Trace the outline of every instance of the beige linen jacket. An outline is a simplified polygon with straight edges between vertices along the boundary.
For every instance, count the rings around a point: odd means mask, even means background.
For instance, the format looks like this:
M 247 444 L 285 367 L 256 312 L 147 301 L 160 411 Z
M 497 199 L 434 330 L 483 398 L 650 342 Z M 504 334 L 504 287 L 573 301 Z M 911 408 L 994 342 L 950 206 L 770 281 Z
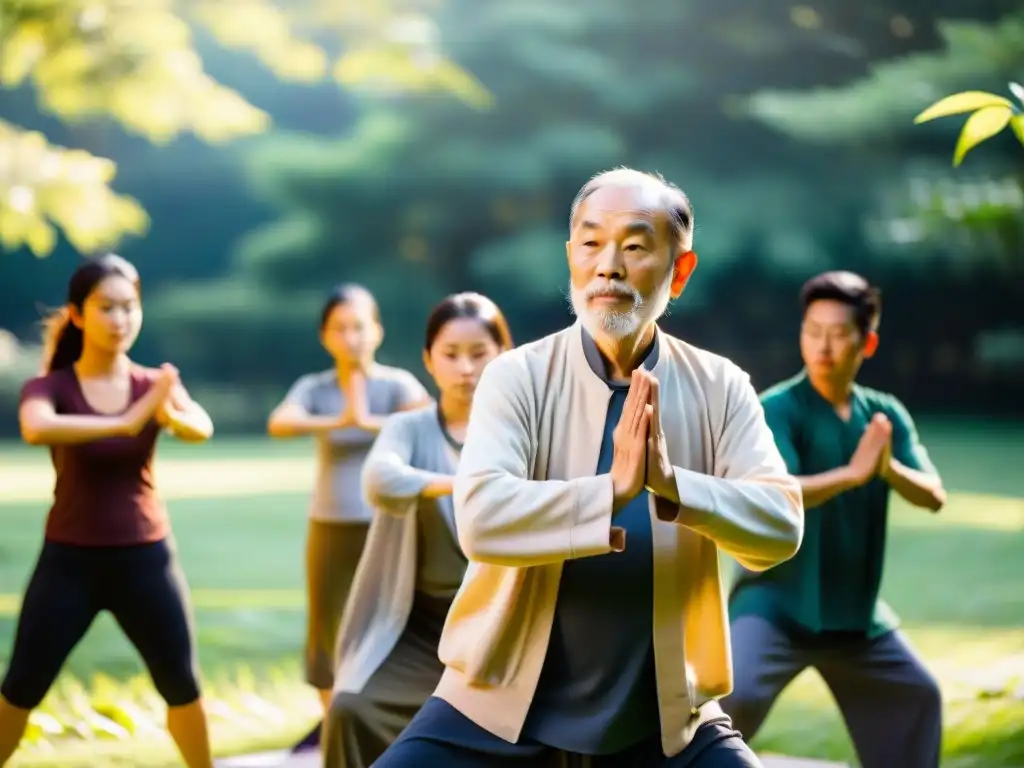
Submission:
M 471 562 L 447 619 L 438 652 L 446 670 L 435 693 L 478 725 L 509 742 L 518 741 L 546 656 L 564 560 L 609 553 L 613 490 L 610 475 L 595 475 L 611 391 L 586 362 L 580 324 L 506 353 L 488 365 L 479 384 L 453 491 L 460 544 Z M 661 418 L 681 504 L 676 506 L 650 495 L 654 554 L 653 633 L 663 752 L 670 757 L 686 747 L 700 723 L 721 710 L 703 704 L 732 691 L 732 675 L 729 630 L 719 563 L 720 550 L 751 570 L 763 570 L 795 555 L 803 534 L 803 506 L 799 483 L 787 473 L 748 375 L 730 361 L 659 332 L 659 358 L 652 370 L 660 384 Z

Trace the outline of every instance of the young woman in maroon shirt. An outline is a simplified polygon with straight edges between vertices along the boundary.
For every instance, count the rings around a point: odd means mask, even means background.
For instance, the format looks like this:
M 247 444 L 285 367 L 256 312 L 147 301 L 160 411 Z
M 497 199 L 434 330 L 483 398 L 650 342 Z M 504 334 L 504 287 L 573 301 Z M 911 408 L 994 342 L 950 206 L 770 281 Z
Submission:
M 107 256 L 84 263 L 70 279 L 67 305 L 48 325 L 46 373 L 24 385 L 19 413 L 22 437 L 30 444 L 49 446 L 56 473 L 54 502 L 47 520 L 44 545 L 24 597 L 9 665 L 0 688 L 0 765 L 5 764 L 20 742 L 31 710 L 42 701 L 68 656 L 100 611 L 109 610 L 142 656 L 158 690 L 168 704 L 167 726 L 189 768 L 212 768 L 207 722 L 200 695 L 192 624 L 185 580 L 178 564 L 166 510 L 155 489 L 152 465 L 157 438 L 162 429 L 185 441 L 202 442 L 214 431 L 207 413 L 187 395 L 173 366 L 150 369 L 134 364 L 127 355 L 141 328 L 140 280 L 134 267 L 118 256 Z

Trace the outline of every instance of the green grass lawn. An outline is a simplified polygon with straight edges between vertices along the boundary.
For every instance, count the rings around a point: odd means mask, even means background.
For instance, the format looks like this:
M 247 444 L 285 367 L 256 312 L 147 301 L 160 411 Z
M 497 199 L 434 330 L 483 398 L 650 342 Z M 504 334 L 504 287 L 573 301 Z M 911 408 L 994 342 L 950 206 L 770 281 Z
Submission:
M 285 745 L 316 718 L 316 700 L 300 681 L 299 662 L 304 622 L 302 557 L 309 448 L 308 444 L 219 440 L 202 448 L 165 443 L 159 472 L 170 506 L 183 563 L 193 589 L 202 664 L 218 714 L 213 721 L 218 752 Z M 939 517 L 895 505 L 884 593 L 903 618 L 905 629 L 941 681 L 946 697 L 946 766 L 1024 766 L 1024 704 L 1010 696 L 980 691 L 1024 682 L 1024 425 L 948 423 L 922 425 L 922 435 L 955 495 Z M 0 669 L 6 663 L 20 594 L 39 547 L 48 491 L 45 453 L 0 445 Z M 828 693 L 813 674 L 805 674 L 782 697 L 754 746 L 764 751 L 853 761 L 851 748 Z M 69 660 L 63 681 L 51 699 L 55 712 L 75 698 L 75 680 L 102 692 L 111 678 L 151 710 L 159 711 L 136 654 L 108 617 L 101 617 Z M 134 739 L 56 740 L 60 751 L 37 745 L 20 753 L 13 766 L 173 766 L 174 754 L 164 736 L 145 733 Z

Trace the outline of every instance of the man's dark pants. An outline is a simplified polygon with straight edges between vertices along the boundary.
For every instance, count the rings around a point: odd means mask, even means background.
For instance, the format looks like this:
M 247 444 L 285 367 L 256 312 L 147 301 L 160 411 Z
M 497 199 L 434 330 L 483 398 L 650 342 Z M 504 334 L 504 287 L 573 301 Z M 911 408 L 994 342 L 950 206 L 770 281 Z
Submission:
M 558 752 L 526 739 L 511 744 L 491 734 L 475 724 L 442 699 L 431 697 L 394 744 L 374 764 L 374 768 L 412 768 L 437 765 L 447 768 L 760 768 L 760 763 L 730 724 L 727 717 L 708 721 L 699 728 L 691 744 L 676 756 L 667 759 L 662 753 L 660 740 L 657 736 L 617 754 L 589 757 Z
M 863 768 L 937 768 L 941 749 L 942 719 L 941 694 L 937 684 L 900 632 L 892 631 L 872 639 L 862 635 L 834 636 L 830 639 L 812 638 L 754 615 L 736 617 L 731 624 L 735 689 L 721 704 L 735 726 L 748 741 L 754 737 L 779 694 L 802 670 L 813 666 L 828 685 L 840 709 Z

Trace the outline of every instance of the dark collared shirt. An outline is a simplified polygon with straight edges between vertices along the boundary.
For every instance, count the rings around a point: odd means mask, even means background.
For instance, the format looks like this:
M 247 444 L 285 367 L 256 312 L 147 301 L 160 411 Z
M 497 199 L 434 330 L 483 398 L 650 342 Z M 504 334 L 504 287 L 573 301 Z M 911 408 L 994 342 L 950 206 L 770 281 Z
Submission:
M 550 643 L 536 694 L 524 728 L 524 734 L 548 746 L 580 754 L 611 754 L 625 749 L 659 732 L 659 717 L 653 651 L 653 545 L 647 491 L 643 491 L 613 517 L 613 524 L 626 530 L 626 549 L 622 552 L 566 561 L 563 568 Z M 606 363 L 593 339 L 583 330 L 584 351 L 593 373 L 606 382 L 611 392 L 596 475 L 610 471 L 613 451 L 612 437 L 628 391 L 628 384 L 609 381 Z M 643 366 L 652 370 L 659 357 L 657 336 L 645 356 Z
M 803 541 L 795 557 L 760 574 L 746 574 L 735 588 L 730 603 L 730 616 L 755 615 L 787 624 L 810 635 L 847 634 L 852 633 L 876 637 L 898 626 L 896 614 L 878 597 L 883 573 L 890 488 L 877 477 L 861 487 L 852 489 L 807 512 Z M 804 372 L 767 390 L 761 397 L 768 425 L 791 475 L 816 475 L 848 464 L 864 431 L 875 412 L 885 413 L 893 426 L 892 455 L 899 462 L 918 471 L 935 472 L 934 467 L 920 441 L 910 415 L 896 397 L 859 386 L 852 389 L 850 418 L 844 421 L 814 389 Z

